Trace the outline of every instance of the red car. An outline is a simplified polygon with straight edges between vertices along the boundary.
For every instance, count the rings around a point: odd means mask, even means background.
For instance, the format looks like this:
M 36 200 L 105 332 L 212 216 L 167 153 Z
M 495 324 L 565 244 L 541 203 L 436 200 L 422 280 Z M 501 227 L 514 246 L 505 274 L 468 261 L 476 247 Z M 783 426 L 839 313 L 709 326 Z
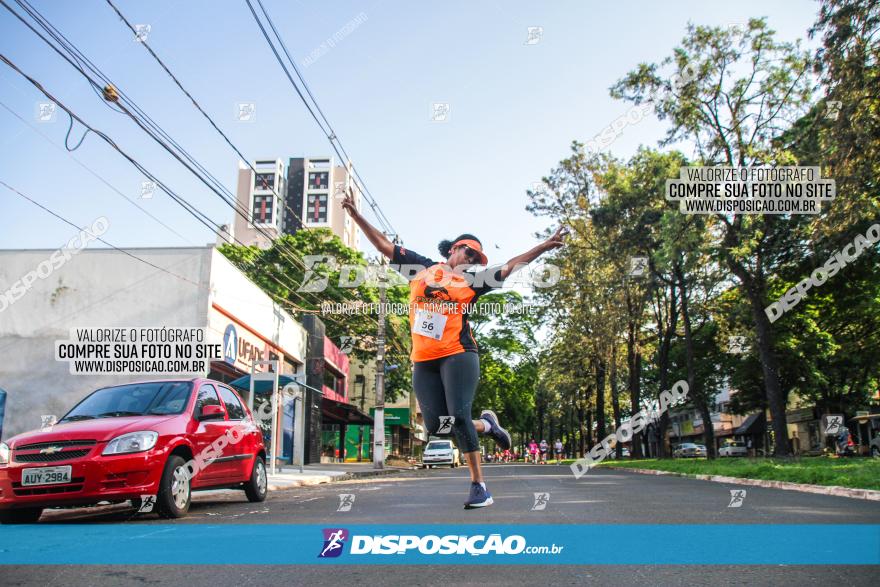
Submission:
M 242 488 L 251 502 L 262 502 L 267 496 L 266 453 L 261 433 L 247 407 L 230 387 L 209 379 L 149 381 L 102 388 L 91 393 L 49 429 L 21 434 L 0 445 L 0 523 L 28 523 L 38 521 L 45 507 L 91 505 L 102 501 L 121 502 L 128 500 L 144 511 L 152 510 L 167 518 L 184 517 L 190 507 L 192 489 Z

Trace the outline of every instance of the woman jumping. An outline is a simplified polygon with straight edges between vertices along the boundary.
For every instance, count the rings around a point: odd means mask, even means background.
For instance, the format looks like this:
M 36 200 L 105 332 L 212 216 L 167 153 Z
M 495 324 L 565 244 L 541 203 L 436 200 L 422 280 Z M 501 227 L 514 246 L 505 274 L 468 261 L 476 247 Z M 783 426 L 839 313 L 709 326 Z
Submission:
M 466 509 L 485 507 L 492 504 L 493 500 L 485 485 L 480 466 L 478 433 L 492 436 L 499 447 L 507 451 L 511 445 L 511 435 L 500 426 L 496 413 L 483 409 L 478 420 L 471 420 L 472 404 L 480 375 L 478 349 L 468 319 L 473 303 L 482 295 L 498 287 L 515 269 L 534 260 L 547 251 L 560 247 L 567 232 L 562 227 L 549 239 L 526 252 L 509 260 L 505 265 L 467 273 L 467 268 L 477 265 L 486 265 L 488 261 L 479 239 L 470 234 L 462 234 L 453 241 L 444 240 L 439 243 L 439 252 L 447 261 L 439 263 L 391 242 L 361 215 L 350 192 L 341 203 L 376 249 L 398 266 L 410 281 L 409 316 L 412 338 L 413 385 L 429 435 L 436 433 L 441 426 L 441 418 L 453 417 L 452 428 L 457 446 L 466 458 L 471 478 L 470 494 L 464 505 Z

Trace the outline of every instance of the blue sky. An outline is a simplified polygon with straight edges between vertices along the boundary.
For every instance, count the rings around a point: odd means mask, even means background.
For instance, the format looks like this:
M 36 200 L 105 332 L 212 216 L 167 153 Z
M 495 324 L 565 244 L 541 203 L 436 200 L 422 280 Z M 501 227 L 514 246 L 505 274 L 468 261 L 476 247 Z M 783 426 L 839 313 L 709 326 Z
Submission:
M 436 242 L 469 231 L 481 237 L 491 261 L 502 261 L 533 246 L 548 221 L 525 212 L 526 190 L 568 153 L 571 141 L 591 138 L 627 109 L 627 104 L 609 98 L 608 87 L 641 61 L 660 61 L 680 40 L 688 23 L 725 25 L 764 15 L 783 41 L 805 38 L 819 5 L 811 0 L 768 2 L 443 2 L 299 2 L 263 0 L 298 64 L 362 12 L 355 30 L 301 71 L 376 199 L 409 248 L 436 257 Z M 257 28 L 244 1 L 116 1 L 131 22 L 151 25 L 148 42 L 249 159 L 332 154 L 329 145 L 288 83 Z M 4 65 L 0 65 L 0 101 L 45 135 L 49 141 L 0 107 L 0 178 L 82 226 L 106 215 L 111 225 L 104 237 L 116 246 L 171 246 L 211 242 L 214 236 L 161 192 L 148 200 L 138 200 L 142 175 L 95 136 L 89 136 L 73 155 L 186 238 L 181 238 L 146 216 L 77 164 L 62 147 L 69 119 L 60 111 L 54 123 L 37 123 L 35 111 L 44 96 Z M 75 2 L 32 0 L 33 4 L 154 119 L 234 192 L 238 157 L 210 127 L 102 0 Z M 104 106 L 80 75 L 5 10 L 0 10 L 0 51 L 95 126 L 106 132 L 154 173 L 221 224 L 232 220 L 232 211 L 130 121 Z M 57 248 L 76 231 L 4 189 L 0 189 L 0 248 Z M 665 127 L 648 118 L 628 128 L 609 148 L 616 156 L 629 157 L 640 144 L 655 145 Z M 256 103 L 256 121 L 244 124 L 234 117 L 237 102 Z M 440 124 L 429 119 L 432 102 L 450 103 L 450 121 Z M 528 26 L 544 27 L 538 44 L 525 44 Z M 75 126 L 73 143 L 83 132 Z

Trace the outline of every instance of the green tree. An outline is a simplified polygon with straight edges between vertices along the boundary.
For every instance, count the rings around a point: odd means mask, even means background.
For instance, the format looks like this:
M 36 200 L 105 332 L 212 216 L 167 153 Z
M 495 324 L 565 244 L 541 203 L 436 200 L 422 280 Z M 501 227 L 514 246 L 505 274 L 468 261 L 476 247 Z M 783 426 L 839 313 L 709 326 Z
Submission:
M 325 323 L 327 336 L 338 343 L 341 336 L 353 336 L 356 342 L 351 356 L 363 361 L 375 360 L 378 316 L 368 311 L 356 311 L 350 314 L 336 314 L 321 310 L 324 303 L 377 303 L 379 298 L 377 286 L 367 278 L 377 275 L 378 265 L 369 264 L 361 253 L 348 247 L 328 229 L 311 229 L 280 237 L 267 249 L 227 244 L 221 246 L 220 251 L 262 289 L 296 317 L 309 313 L 319 314 Z M 386 327 L 386 363 L 399 365 L 398 369 L 389 372 L 386 378 L 386 398 L 392 402 L 404 391 L 410 388 L 409 330 L 407 326 L 408 316 L 388 315 Z M 408 301 L 408 290 L 401 276 L 393 274 L 394 280 L 388 290 L 388 301 L 402 303 Z M 355 287 L 340 287 L 340 273 L 345 266 L 362 268 L 360 280 L 365 282 Z M 353 271 L 344 275 L 344 281 L 354 285 L 359 281 L 358 273 Z M 327 287 L 315 286 L 322 278 L 326 278 Z
M 792 154 L 778 148 L 773 140 L 787 130 L 809 110 L 814 83 L 810 56 L 796 43 L 779 43 L 763 19 L 751 19 L 745 31 L 690 25 L 680 46 L 659 64 L 641 64 L 612 87 L 612 95 L 639 104 L 654 96 L 653 108 L 658 118 L 670 121 L 670 128 L 662 145 L 684 140 L 694 144 L 700 164 L 746 167 L 755 165 L 792 163 Z M 788 438 L 785 416 L 787 394 L 780 383 L 779 364 L 774 347 L 774 329 L 763 309 L 769 304 L 767 279 L 787 257 L 797 238 L 799 225 L 806 222 L 802 216 L 783 217 L 775 215 L 718 215 L 717 257 L 737 278 L 750 306 L 762 368 L 764 387 L 777 439 Z M 790 452 L 786 442 L 777 442 L 774 449 L 777 456 L 787 456 Z M 673 65 L 673 73 L 661 73 L 661 67 Z

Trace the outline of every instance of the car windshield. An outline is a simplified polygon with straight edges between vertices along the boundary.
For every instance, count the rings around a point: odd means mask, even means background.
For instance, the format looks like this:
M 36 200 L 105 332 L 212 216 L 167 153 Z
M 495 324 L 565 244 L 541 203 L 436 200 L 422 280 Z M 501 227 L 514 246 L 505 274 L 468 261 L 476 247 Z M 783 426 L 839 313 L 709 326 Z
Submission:
M 689 449 L 696 448 L 696 445 L 694 444 L 683 444 L 678 448 L 685 449 Z
M 734 442 L 727 445 L 730 447 L 736 447 L 741 448 L 745 447 L 745 444 L 741 442 Z
M 59 421 L 73 421 L 100 418 L 151 415 L 168 415 L 182 413 L 187 404 L 192 387 L 192 382 L 173 381 L 131 384 L 98 389 L 77 405 Z
M 451 449 L 451 443 L 447 441 L 448 442 L 432 442 L 427 445 L 426 450 L 434 450 Z

